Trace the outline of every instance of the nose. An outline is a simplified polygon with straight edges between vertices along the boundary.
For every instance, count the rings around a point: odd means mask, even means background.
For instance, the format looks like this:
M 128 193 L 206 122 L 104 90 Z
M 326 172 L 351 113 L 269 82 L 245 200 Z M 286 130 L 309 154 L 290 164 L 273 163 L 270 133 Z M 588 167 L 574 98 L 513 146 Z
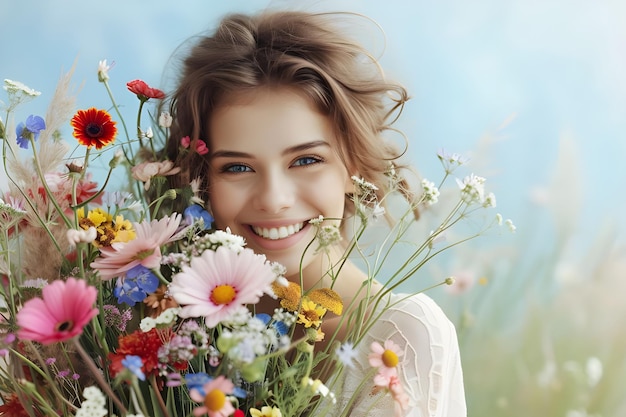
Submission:
M 296 193 L 297 189 L 296 185 L 290 178 L 288 174 L 279 169 L 274 169 L 260 174 L 252 204 L 255 209 L 272 214 L 279 213 L 292 206 L 296 200 Z

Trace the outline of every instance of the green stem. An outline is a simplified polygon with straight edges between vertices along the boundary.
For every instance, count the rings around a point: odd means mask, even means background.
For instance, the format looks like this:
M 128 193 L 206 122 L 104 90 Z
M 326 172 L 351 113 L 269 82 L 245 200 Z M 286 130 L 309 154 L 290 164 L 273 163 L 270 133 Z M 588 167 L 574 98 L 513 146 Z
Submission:
M 93 377 L 97 381 L 101 388 L 109 397 L 115 404 L 123 414 L 127 414 L 127 410 L 118 397 L 113 391 L 110 386 L 104 378 L 102 374 L 100 369 L 98 369 L 91 358 L 81 345 L 77 337 L 72 339 L 72 341 L 82 359 L 84 363 L 88 367 L 91 372 Z

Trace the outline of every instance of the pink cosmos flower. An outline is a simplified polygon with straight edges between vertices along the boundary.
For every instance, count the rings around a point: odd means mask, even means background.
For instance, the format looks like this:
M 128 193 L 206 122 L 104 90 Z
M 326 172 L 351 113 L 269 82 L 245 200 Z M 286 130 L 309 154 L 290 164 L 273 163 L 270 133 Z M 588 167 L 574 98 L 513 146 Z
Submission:
M 386 340 L 383 345 L 377 342 L 373 342 L 370 347 L 371 351 L 368 358 L 371 366 L 378 368 L 378 372 L 374 379 L 374 383 L 379 386 L 388 386 L 390 382 L 391 377 L 397 376 L 397 366 L 399 359 L 403 354 L 399 346 L 390 340 Z
M 66 281 L 57 280 L 42 289 L 42 298 L 34 298 L 27 301 L 17 315 L 18 333 L 18 338 L 48 344 L 67 340 L 81 334 L 85 325 L 100 311 L 93 306 L 97 296 L 96 287 L 88 286 L 85 281 L 69 277 Z
M 242 306 L 249 303 L 257 303 L 263 294 L 273 294 L 271 286 L 276 277 L 270 264 L 263 255 L 255 254 L 249 247 L 237 252 L 222 246 L 215 251 L 205 250 L 201 256 L 192 258 L 190 266 L 184 266 L 181 272 L 174 276 L 169 288 L 172 296 L 182 307 L 179 316 L 184 318 L 195 317 L 204 317 L 206 325 L 212 328 Z
M 195 148 L 196 152 L 200 155 L 204 155 L 208 153 L 210 151 L 209 150 L 204 141 L 200 139 L 199 138 L 196 142 Z M 181 139 L 181 146 L 188 149 L 191 143 L 191 140 L 189 136 L 186 136 Z
M 147 220 L 140 223 L 133 223 L 136 233 L 136 239 L 126 242 L 114 242 L 110 247 L 100 247 L 100 256 L 93 261 L 90 266 L 99 272 L 101 279 L 108 280 L 118 277 L 125 276 L 126 272 L 139 264 L 149 269 L 159 268 L 162 257 L 160 247 L 178 238 L 176 233 L 183 215 L 175 213 L 171 216 L 149 222 Z
M 232 415 L 235 411 L 235 409 L 230 401 L 226 398 L 226 394 L 231 394 L 234 390 L 234 384 L 230 381 L 221 375 L 203 385 L 203 391 L 205 395 L 196 388 L 192 388 L 189 393 L 192 400 L 204 403 L 204 405 L 194 409 L 193 414 L 198 417 L 206 414 L 210 417 L 227 417 Z

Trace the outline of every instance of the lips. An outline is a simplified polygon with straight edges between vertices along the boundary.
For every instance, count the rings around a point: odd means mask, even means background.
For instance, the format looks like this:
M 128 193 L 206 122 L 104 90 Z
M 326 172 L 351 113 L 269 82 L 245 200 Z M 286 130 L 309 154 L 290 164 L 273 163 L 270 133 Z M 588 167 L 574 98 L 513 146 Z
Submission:
M 269 240 L 277 240 L 286 238 L 297 233 L 304 227 L 304 223 L 300 222 L 295 224 L 277 227 L 272 227 L 270 228 L 254 226 L 251 227 L 255 234 Z

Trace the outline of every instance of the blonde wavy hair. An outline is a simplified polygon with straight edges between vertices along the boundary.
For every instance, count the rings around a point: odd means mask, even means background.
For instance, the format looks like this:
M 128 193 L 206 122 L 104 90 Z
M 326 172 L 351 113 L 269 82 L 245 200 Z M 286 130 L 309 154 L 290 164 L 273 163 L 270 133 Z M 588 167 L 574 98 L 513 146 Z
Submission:
M 338 154 L 350 172 L 377 186 L 379 199 L 388 192 L 390 186 L 389 167 L 402 167 L 396 161 L 405 152 L 384 137 L 384 132 L 393 130 L 392 125 L 400 114 L 409 97 L 403 86 L 386 80 L 375 58 L 356 42 L 343 35 L 335 23 L 336 14 L 284 11 L 280 12 L 265 12 L 255 15 L 231 14 L 222 19 L 214 33 L 195 42 L 184 60 L 177 87 L 169 99 L 169 110 L 174 120 L 165 153 L 183 169 L 172 185 L 181 186 L 196 178 L 203 180 L 201 197 L 206 201 L 210 191 L 207 172 L 209 159 L 194 152 L 179 153 L 181 137 L 190 136 L 192 143 L 200 138 L 210 145 L 209 126 L 212 113 L 220 106 L 228 103 L 229 98 L 262 87 L 289 87 L 308 97 L 321 113 L 331 118 L 334 123 L 338 140 Z M 412 197 L 404 179 L 395 183 L 410 202 Z M 345 204 L 349 213 L 353 212 L 354 204 Z

